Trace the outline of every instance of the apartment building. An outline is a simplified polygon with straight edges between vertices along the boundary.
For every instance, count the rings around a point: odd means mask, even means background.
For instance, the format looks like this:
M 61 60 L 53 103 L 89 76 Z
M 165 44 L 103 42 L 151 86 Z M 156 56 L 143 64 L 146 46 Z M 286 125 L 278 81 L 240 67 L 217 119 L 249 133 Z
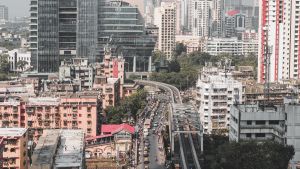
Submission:
M 261 0 L 259 5 L 260 9 L 259 36 L 258 80 L 258 82 L 262 83 L 265 81 L 266 71 L 265 61 L 266 57 L 266 53 L 269 53 L 270 59 L 270 67 L 269 71 L 270 75 L 270 82 L 279 81 L 285 79 L 298 79 L 300 76 L 299 65 L 299 59 L 298 57 L 300 52 L 299 47 L 300 38 L 299 29 L 299 24 L 300 0 L 286 0 L 288 1 L 278 0 L 274 1 L 268 0 Z
M 206 52 L 212 55 L 216 55 L 225 54 L 240 56 L 245 56 L 252 55 L 252 54 L 256 56 L 258 55 L 258 41 L 253 40 L 249 41 L 243 41 L 239 40 L 236 38 L 212 38 L 208 40 L 207 40 L 205 49 L 203 50 Z
M 165 53 L 167 61 L 172 59 L 173 51 L 175 50 L 176 44 L 175 40 L 176 30 L 176 24 L 177 20 L 176 16 L 176 12 L 177 6 L 176 8 L 176 3 L 170 2 L 162 2 L 160 7 L 156 8 L 155 11 L 155 25 L 158 26 L 159 30 L 158 45 L 158 49 Z
M 0 138 L 2 138 L 3 142 L 3 159 L 2 168 L 5 169 L 27 169 L 29 165 L 29 162 L 27 150 L 28 137 L 27 136 L 28 134 L 27 129 L 23 128 L 0 128 Z
M 230 113 L 231 117 L 230 120 L 230 124 L 229 137 L 231 141 L 250 140 L 256 140 L 261 141 L 269 139 L 273 139 L 279 142 L 283 142 L 285 131 L 285 113 L 283 107 L 279 106 L 265 106 L 257 104 L 251 105 L 236 105 L 232 106 Z
M 211 74 L 209 71 L 207 74 L 205 69 L 200 75 L 196 84 L 197 90 L 197 94 L 196 99 L 199 110 L 201 122 L 203 126 L 205 133 L 222 132 L 228 132 L 230 114 L 230 110 L 231 106 L 235 103 L 241 103 L 243 100 L 243 87 L 241 83 L 231 78 L 226 76 L 225 73 L 219 72 L 215 74 Z
M 86 136 L 96 136 L 98 132 L 100 118 L 99 114 L 101 111 L 101 103 L 97 95 L 80 93 L 76 94 L 70 94 L 66 96 L 61 96 L 60 98 L 50 97 L 39 97 L 17 100 L 9 100 L 5 102 L 0 102 L 0 108 L 1 112 L 0 117 L 0 123 L 1 127 L 20 127 L 29 128 L 29 133 L 30 139 L 36 141 L 42 134 L 44 129 L 56 129 L 60 128 L 71 129 L 82 129 L 86 134 Z
M 43 168 L 47 169 L 56 168 L 72 168 L 81 169 L 85 168 L 85 160 L 84 153 L 85 145 L 84 138 L 85 140 L 84 131 L 80 130 L 67 130 L 54 129 L 50 130 L 45 130 L 43 134 L 40 138 L 36 146 L 32 156 L 32 164 L 29 169 L 38 169 Z
M 295 154 L 293 158 L 290 162 L 291 169 L 296 169 L 300 168 L 300 147 L 298 143 L 300 142 L 300 135 L 299 131 L 300 125 L 300 110 L 299 99 L 294 97 L 284 97 L 284 104 L 282 105 L 253 104 L 233 105 L 230 114 L 230 122 L 229 139 L 232 141 L 251 140 L 262 141 L 270 139 L 275 140 L 281 143 L 294 146 Z
M 88 58 L 74 58 L 70 60 L 72 61 L 71 62 L 63 61 L 62 60 L 61 65 L 59 68 L 59 80 L 69 80 L 73 81 L 78 84 L 79 84 L 79 90 L 85 90 L 92 89 L 93 85 L 94 75 L 95 77 L 94 69 L 88 62 Z
M 208 38 L 211 34 L 211 25 L 212 15 L 211 13 L 214 5 L 212 0 L 191 0 L 189 6 L 189 25 L 191 25 L 191 29 L 193 36 L 199 36 L 202 38 Z
M 120 94 L 120 79 L 116 78 L 109 78 L 100 76 L 96 76 L 95 78 L 94 89 L 95 90 L 100 92 L 102 97 L 102 108 L 105 109 L 109 107 L 112 107 L 119 103 L 121 95 Z

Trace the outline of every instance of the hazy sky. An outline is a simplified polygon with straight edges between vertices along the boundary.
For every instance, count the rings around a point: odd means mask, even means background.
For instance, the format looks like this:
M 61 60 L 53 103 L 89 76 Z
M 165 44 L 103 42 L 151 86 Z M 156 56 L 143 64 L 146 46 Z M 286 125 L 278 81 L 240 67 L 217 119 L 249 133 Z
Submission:
M 0 4 L 8 6 L 9 10 L 9 17 L 12 18 L 16 17 L 17 16 L 29 16 L 29 8 L 30 0 L 0 0 Z

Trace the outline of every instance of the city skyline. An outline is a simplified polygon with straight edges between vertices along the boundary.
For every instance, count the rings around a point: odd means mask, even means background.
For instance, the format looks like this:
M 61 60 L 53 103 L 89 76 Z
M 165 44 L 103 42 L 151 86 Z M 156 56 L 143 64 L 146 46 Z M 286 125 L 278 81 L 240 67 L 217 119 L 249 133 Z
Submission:
M 29 7 L 30 1 L 28 0 L 0 0 L 0 5 L 4 5 L 8 7 L 9 11 L 9 19 L 12 19 L 16 17 L 20 17 L 29 16 Z

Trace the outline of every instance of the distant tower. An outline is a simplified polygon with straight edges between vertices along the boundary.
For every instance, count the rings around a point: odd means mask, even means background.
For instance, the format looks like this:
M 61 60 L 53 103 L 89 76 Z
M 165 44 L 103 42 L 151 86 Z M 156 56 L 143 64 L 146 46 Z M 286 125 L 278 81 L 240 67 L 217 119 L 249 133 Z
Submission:
M 160 7 L 155 10 L 155 23 L 159 28 L 158 49 L 165 53 L 166 57 L 167 60 L 171 60 L 174 51 L 176 46 L 175 36 L 176 34 L 176 4 L 172 2 L 162 2 Z
M 190 9 L 191 10 L 190 15 L 191 19 L 189 20 L 190 22 L 192 32 L 194 36 L 207 37 L 211 36 L 210 35 L 211 30 L 211 22 L 212 18 L 211 13 L 213 6 L 213 1 L 211 0 L 191 0 Z
M 4 5 L 0 5 L 0 23 L 6 23 L 7 22 L 9 18 L 8 13 L 8 7 Z

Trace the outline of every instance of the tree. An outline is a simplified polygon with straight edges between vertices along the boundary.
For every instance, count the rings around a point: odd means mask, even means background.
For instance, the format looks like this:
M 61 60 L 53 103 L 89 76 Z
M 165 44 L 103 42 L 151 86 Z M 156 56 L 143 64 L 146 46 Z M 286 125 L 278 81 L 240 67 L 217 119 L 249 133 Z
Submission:
M 175 53 L 175 57 L 180 56 L 182 54 L 187 52 L 187 47 L 182 43 L 176 43 L 176 48 L 174 52 Z
M 204 153 L 203 157 L 204 159 L 201 165 L 204 169 L 267 169 L 282 169 L 287 168 L 290 159 L 292 159 L 295 152 L 293 147 L 281 144 L 274 141 L 256 142 L 253 141 L 247 142 L 246 141 L 237 143 L 235 142 L 228 142 L 228 137 L 224 136 L 212 135 L 204 135 Z
M 162 51 L 156 50 L 158 51 L 154 51 L 152 55 L 152 59 L 154 63 L 158 63 L 159 66 L 163 66 L 164 64 L 165 58 L 166 60 L 166 56 Z
M 1 54 L 0 57 L 0 72 L 5 73 L 9 72 L 10 68 L 10 63 L 9 65 L 8 58 L 9 56 L 6 54 Z
M 141 109 L 145 107 L 146 103 L 146 98 L 147 94 L 144 90 L 140 90 L 136 93 L 126 98 L 120 102 L 121 103 L 113 107 L 111 107 L 106 110 L 107 114 L 107 123 L 118 124 L 122 123 L 122 120 L 127 119 L 131 117 L 135 120 L 139 109 Z
M 28 63 L 28 62 L 24 60 L 19 60 L 16 65 L 17 65 L 17 67 L 21 69 L 23 72 L 25 67 Z
M 176 60 L 171 60 L 170 62 L 169 60 L 168 66 L 169 72 L 180 72 L 181 67 L 180 66 L 179 62 Z

